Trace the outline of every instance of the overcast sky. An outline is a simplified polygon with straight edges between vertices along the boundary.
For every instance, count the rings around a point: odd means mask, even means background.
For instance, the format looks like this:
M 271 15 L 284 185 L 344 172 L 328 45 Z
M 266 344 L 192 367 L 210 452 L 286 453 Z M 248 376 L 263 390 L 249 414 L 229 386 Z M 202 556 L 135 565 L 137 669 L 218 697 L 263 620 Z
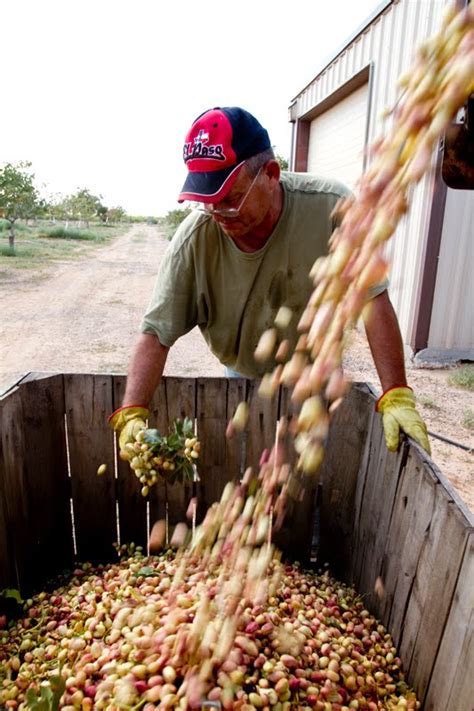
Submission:
M 131 214 L 160 215 L 178 206 L 175 200 L 185 176 L 181 147 L 189 126 L 196 116 L 211 106 L 239 105 L 254 113 L 268 131 L 278 153 L 287 158 L 290 150 L 289 104 L 337 50 L 379 4 L 379 0 L 243 0 L 232 2 L 136 0 L 10 0 L 2 3 L 0 55 L 1 66 L 0 163 L 31 160 L 38 182 L 46 184 L 45 192 L 67 194 L 83 186 L 102 196 L 106 206 L 121 205 Z

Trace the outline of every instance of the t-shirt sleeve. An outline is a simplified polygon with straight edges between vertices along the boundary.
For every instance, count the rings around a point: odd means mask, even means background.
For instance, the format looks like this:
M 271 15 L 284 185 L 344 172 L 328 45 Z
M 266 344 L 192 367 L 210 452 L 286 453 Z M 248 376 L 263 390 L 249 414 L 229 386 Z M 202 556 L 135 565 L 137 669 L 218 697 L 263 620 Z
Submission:
M 388 289 L 389 283 L 388 277 L 384 281 L 369 288 L 368 295 L 369 301 L 382 293 Z
M 150 303 L 140 325 L 141 332 L 155 334 L 164 346 L 171 347 L 177 339 L 191 330 L 197 323 L 196 283 L 194 265 L 191 245 L 180 239 L 181 231 L 179 229 L 168 248 L 161 264 Z

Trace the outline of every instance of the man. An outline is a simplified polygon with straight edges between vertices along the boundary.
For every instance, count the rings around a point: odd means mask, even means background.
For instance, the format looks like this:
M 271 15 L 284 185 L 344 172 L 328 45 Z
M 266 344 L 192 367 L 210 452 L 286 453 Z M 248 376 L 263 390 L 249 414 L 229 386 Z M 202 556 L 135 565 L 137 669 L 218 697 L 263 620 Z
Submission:
M 296 314 L 287 335 L 293 345 L 297 339 L 296 326 L 313 288 L 308 274 L 316 258 L 326 253 L 328 240 L 334 228 L 331 212 L 339 198 L 349 193 L 341 183 L 304 174 L 280 173 L 267 132 L 251 114 L 238 107 L 209 109 L 195 120 L 185 139 L 184 159 L 189 172 L 178 201 L 190 201 L 196 209 L 180 225 L 163 260 L 151 303 L 143 321 L 128 373 L 124 405 L 110 417 L 111 426 L 120 433 L 121 449 L 145 423 L 148 405 L 161 377 L 169 349 L 179 337 L 198 325 L 211 350 L 229 370 L 247 377 L 258 377 L 273 364 L 258 365 L 252 355 L 262 332 L 270 327 L 280 306 L 285 305 Z M 367 336 L 384 394 L 377 404 L 383 415 L 388 448 L 398 448 L 400 427 L 429 451 L 426 428 L 415 408 L 413 393 L 407 386 L 402 343 L 397 320 L 386 290 L 386 284 L 372 291 L 372 308 L 365 324 Z

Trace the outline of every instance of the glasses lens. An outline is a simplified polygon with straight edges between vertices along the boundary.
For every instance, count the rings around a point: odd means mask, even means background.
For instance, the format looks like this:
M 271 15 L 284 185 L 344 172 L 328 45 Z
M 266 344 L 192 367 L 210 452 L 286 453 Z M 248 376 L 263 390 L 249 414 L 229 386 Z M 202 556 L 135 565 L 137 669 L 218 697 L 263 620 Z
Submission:
M 209 214 L 229 218 L 233 218 L 238 217 L 240 211 L 247 198 L 258 178 L 262 170 L 263 165 L 257 172 L 244 195 L 240 199 L 238 206 L 234 207 L 223 207 L 221 208 L 217 207 L 215 208 L 213 203 L 202 203 L 190 201 L 186 202 L 186 207 L 195 210 Z
M 217 208 L 209 210 L 210 214 L 222 217 L 230 218 L 237 217 L 240 211 L 240 208 Z

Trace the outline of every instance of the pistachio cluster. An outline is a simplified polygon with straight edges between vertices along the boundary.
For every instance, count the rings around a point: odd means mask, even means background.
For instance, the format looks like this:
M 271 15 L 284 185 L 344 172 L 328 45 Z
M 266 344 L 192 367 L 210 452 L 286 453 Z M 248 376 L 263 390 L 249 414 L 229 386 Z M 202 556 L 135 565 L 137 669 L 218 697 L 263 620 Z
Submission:
M 157 429 L 143 429 L 138 431 L 134 442 L 125 444 L 125 454 L 136 477 L 142 485 L 141 493 L 145 498 L 149 493 L 150 487 L 156 484 L 160 479 L 173 483 L 187 479 L 192 480 L 197 476 L 195 467 L 199 460 L 201 448 L 199 440 L 194 436 L 192 422 L 188 417 L 182 421 L 178 419 L 174 421 L 170 433 L 166 436 L 162 436 Z

